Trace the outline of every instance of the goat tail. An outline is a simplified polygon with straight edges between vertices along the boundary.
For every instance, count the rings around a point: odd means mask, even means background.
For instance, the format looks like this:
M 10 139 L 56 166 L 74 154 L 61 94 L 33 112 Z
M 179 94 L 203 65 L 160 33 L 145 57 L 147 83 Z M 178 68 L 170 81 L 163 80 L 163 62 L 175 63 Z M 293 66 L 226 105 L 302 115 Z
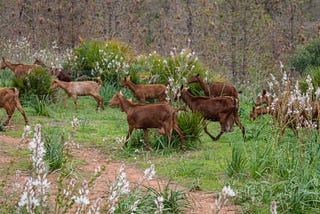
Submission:
M 98 83 L 101 87 L 102 83 L 102 80 L 100 76 L 98 77 L 97 78 Z
M 239 105 L 239 100 L 236 98 L 232 97 L 233 99 L 235 108 L 234 109 L 234 114 L 237 114 L 238 113 Z
M 13 87 L 11 87 L 10 90 L 14 93 L 16 97 L 19 97 L 19 90 L 17 88 Z

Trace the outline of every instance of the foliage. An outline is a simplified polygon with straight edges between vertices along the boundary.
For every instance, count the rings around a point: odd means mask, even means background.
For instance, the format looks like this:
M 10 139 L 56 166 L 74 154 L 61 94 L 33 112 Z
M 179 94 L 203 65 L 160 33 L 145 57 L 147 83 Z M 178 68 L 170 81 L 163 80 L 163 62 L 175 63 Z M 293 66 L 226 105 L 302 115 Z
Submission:
M 15 75 L 11 70 L 7 69 L 3 69 L 5 70 L 0 70 L 0 87 L 11 87 L 13 84 L 13 80 L 15 77 Z
M 238 176 L 245 171 L 245 169 L 247 162 L 245 155 L 243 151 L 242 145 L 239 144 L 241 143 L 235 143 L 232 149 L 232 154 L 231 159 L 232 160 L 228 161 L 227 166 L 228 166 L 226 172 L 229 177 Z
M 289 61 L 291 66 L 301 73 L 302 74 L 306 73 L 307 68 L 311 66 L 315 67 L 320 66 L 320 39 L 316 38 L 305 45 L 299 45 L 296 50 L 294 54 L 290 59 Z
M 123 76 L 127 75 L 127 71 L 128 63 L 133 56 L 133 52 L 129 46 L 120 42 L 116 40 L 106 41 L 99 41 L 83 41 L 80 45 L 73 50 L 74 54 L 73 56 L 67 59 L 65 67 L 69 69 L 77 71 L 74 75 L 76 75 L 76 78 L 87 76 L 87 78 L 101 76 L 103 80 L 109 83 L 118 83 Z
M 179 95 L 179 90 L 181 86 L 187 84 L 187 80 L 192 74 L 197 73 L 201 75 L 206 77 L 209 73 L 207 69 L 198 59 L 195 52 L 190 49 L 182 49 L 181 52 L 171 52 L 169 57 L 164 57 L 156 53 L 155 52 L 146 56 L 141 56 L 137 57 L 137 60 L 130 64 L 128 70 L 130 76 L 133 76 L 132 80 L 136 83 L 150 84 L 155 83 L 160 83 L 166 85 L 168 89 L 167 92 L 168 98 L 172 103 Z M 200 88 L 198 85 L 198 91 Z
M 36 95 L 39 99 L 43 99 L 45 98 L 52 93 L 50 90 L 51 81 L 51 77 L 50 73 L 46 70 L 40 67 L 37 67 L 34 71 L 26 75 L 19 78 L 14 79 L 14 86 L 18 88 L 21 95 L 25 97 L 32 97 L 32 95 Z
M 32 105 L 33 108 L 36 114 L 42 116 L 48 116 L 50 115 L 48 107 L 49 103 L 48 99 L 44 98 L 45 99 L 39 99 L 39 97 L 37 96 L 33 96 L 34 98 L 34 100 L 31 105 Z
M 307 68 L 305 73 L 310 76 L 312 80 L 312 84 L 315 89 L 319 88 L 320 86 L 320 66 L 316 67 L 309 67 Z M 299 82 L 299 86 L 302 92 L 305 93 L 307 92 L 309 86 L 307 82 L 306 81 L 307 78 L 302 78 Z
M 50 172 L 51 171 L 53 171 L 61 169 L 66 154 L 64 150 L 64 135 L 62 134 L 57 130 L 48 130 L 43 133 L 44 142 L 44 146 L 46 151 L 44 158 L 44 161 L 48 164 Z
M 185 112 L 180 112 L 177 117 L 178 121 L 178 125 L 182 131 L 186 142 L 186 148 L 194 148 L 198 146 L 201 141 L 201 136 L 204 126 L 206 122 L 201 114 L 202 113 L 197 112 L 193 113 L 192 111 L 187 111 Z

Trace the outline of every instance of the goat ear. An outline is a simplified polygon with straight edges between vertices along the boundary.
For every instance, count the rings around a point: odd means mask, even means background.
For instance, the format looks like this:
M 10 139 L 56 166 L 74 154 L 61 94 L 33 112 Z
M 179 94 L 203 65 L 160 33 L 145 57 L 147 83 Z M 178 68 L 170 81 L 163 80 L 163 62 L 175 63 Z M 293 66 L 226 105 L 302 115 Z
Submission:
M 130 76 L 128 76 L 127 78 L 128 82 L 130 80 Z
M 123 95 L 121 90 L 119 93 L 121 95 Z
M 181 85 L 180 89 L 181 91 L 184 87 L 184 85 Z
M 266 95 L 266 91 L 267 90 L 263 89 L 262 95 Z

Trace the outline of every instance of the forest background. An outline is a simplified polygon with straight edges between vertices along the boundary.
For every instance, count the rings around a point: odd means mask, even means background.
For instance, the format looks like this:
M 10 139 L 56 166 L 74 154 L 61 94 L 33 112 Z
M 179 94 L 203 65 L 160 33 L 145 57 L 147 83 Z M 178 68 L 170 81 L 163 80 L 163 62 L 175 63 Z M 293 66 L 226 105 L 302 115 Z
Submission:
M 247 84 L 253 81 L 260 86 L 266 85 L 268 75 L 279 71 L 279 60 L 286 64 L 298 45 L 303 44 L 319 36 L 320 28 L 320 1 L 316 0 L 201 0 L 163 0 L 159 1 L 145 0 L 84 0 L 56 1 L 18 0 L 6 1 L 0 0 L 0 36 L 2 44 L 9 39 L 13 41 L 23 37 L 36 48 L 40 49 L 50 45 L 55 41 L 61 50 L 76 47 L 82 39 L 89 40 L 93 39 L 106 40 L 116 38 L 129 45 L 139 54 L 150 53 L 154 51 L 162 55 L 168 55 L 172 51 L 188 47 L 197 53 L 201 61 L 213 71 L 237 85 Z M 16 62 L 19 63 L 31 63 L 35 60 L 30 57 L 29 62 Z

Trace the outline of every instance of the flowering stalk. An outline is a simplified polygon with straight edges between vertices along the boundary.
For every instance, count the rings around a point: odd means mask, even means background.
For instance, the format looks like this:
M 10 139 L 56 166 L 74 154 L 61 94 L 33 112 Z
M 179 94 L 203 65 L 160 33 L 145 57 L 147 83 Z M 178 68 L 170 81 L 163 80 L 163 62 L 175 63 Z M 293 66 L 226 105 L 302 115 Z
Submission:
M 29 149 L 33 152 L 31 157 L 33 169 L 35 170 L 32 177 L 27 178 L 24 187 L 24 191 L 20 197 L 20 200 L 18 204 L 19 208 L 20 209 L 24 207 L 28 213 L 34 213 L 40 209 L 40 213 L 44 213 L 46 210 L 48 201 L 47 200 L 47 190 L 50 185 L 46 178 L 47 174 L 45 168 L 45 164 L 43 158 L 45 153 L 44 144 L 41 140 L 41 128 L 40 124 L 36 124 L 35 129 L 34 137 L 29 144 Z
M 232 190 L 230 186 L 224 186 L 222 190 L 215 202 L 216 212 L 217 213 L 219 213 L 224 205 L 226 205 L 226 202 L 227 204 L 229 198 L 231 197 L 235 197 L 236 195 L 234 191 Z

